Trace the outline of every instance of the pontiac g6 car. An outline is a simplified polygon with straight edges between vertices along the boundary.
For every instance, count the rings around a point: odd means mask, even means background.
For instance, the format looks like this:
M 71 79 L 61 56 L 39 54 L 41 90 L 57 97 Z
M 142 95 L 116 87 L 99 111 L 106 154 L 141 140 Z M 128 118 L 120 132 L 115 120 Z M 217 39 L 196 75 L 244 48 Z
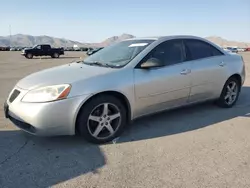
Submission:
M 4 106 L 6 116 L 17 126 L 25 131 L 35 135 L 47 136 L 80 134 L 89 141 L 95 143 L 103 143 L 111 140 L 120 135 L 129 123 L 136 118 L 153 113 L 165 110 L 205 101 L 215 101 L 220 107 L 231 108 L 236 102 L 245 79 L 245 72 L 244 61 L 240 55 L 229 53 L 205 39 L 193 36 L 166 36 L 164 37 L 136 38 L 126 40 L 109 46 L 88 57 L 84 60 L 48 69 L 29 75 L 18 82 L 11 92 Z

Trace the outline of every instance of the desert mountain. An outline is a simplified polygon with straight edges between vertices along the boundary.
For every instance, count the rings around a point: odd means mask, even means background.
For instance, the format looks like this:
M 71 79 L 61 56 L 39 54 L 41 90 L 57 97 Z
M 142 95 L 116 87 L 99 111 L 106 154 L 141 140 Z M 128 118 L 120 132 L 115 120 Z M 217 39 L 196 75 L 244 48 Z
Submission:
M 101 46 L 107 46 L 115 42 L 117 42 L 127 39 L 134 38 L 135 36 L 128 34 L 123 34 L 119 36 L 114 36 L 107 39 L 100 43 Z
M 74 44 L 81 45 L 82 45 L 82 43 L 75 41 L 59 38 L 52 37 L 48 36 L 34 36 L 28 35 L 18 34 L 16 35 L 12 35 L 11 38 L 11 46 L 22 47 L 22 46 L 26 47 L 30 47 L 35 45 L 38 44 L 49 44 L 55 47 L 62 47 L 60 46 L 66 47 L 70 47 L 74 45 Z M 10 46 L 10 37 L 8 36 L 4 37 L 0 37 L 0 46 Z
M 209 37 L 205 38 L 209 40 L 212 42 L 213 42 L 222 47 L 231 46 L 235 46 L 244 48 L 246 47 L 250 47 L 250 43 L 245 42 L 229 41 L 220 37 L 214 36 Z
M 77 45 L 81 47 L 86 46 L 88 46 L 103 47 L 111 44 L 125 39 L 133 38 L 136 37 L 130 34 L 123 34 L 119 36 L 114 36 L 107 39 L 102 42 L 98 43 L 83 43 L 66 39 L 58 38 L 47 36 L 34 36 L 28 35 L 18 34 L 16 35 L 11 36 L 11 46 L 21 46 L 28 47 L 33 46 L 37 44 L 49 44 L 55 47 L 71 47 L 76 44 Z M 231 41 L 215 36 L 210 36 L 212 37 L 207 37 L 207 39 L 213 42 L 222 47 L 227 46 L 249 47 L 250 47 L 250 43 L 243 42 Z M 10 44 L 10 38 L 9 36 L 1 37 L 0 35 L 0 46 L 9 46 Z

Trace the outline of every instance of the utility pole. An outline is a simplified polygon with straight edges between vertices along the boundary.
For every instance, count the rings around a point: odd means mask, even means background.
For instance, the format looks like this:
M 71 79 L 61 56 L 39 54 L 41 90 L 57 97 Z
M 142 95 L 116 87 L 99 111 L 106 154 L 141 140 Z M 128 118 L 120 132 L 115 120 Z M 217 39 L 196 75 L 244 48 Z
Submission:
M 12 44 L 11 41 L 12 43 L 11 39 L 12 35 L 11 34 L 11 25 L 9 25 L 9 32 L 10 36 L 9 34 L 9 39 L 10 43 L 9 41 L 10 48 Z

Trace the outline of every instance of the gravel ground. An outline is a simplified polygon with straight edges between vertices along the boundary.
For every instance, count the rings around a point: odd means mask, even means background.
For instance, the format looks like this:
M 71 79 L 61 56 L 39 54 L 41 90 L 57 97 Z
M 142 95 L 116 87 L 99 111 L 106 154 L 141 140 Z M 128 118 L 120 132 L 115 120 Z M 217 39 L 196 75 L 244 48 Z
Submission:
M 0 187 L 26 188 L 33 187 L 95 187 L 106 188 L 117 187 L 121 188 L 126 187 L 144 188 L 153 187 L 187 187 L 194 188 L 199 187 L 203 188 L 208 187 L 250 187 L 250 80 L 250 53 L 243 53 L 246 64 L 247 78 L 237 105 L 231 109 L 222 109 L 210 104 L 203 104 L 159 114 L 138 120 L 118 139 L 110 143 L 98 146 L 87 143 L 81 138 L 68 136 L 48 138 L 35 137 L 27 134 L 15 127 L 3 117 L 3 107 L 0 105 Z M 39 58 L 28 60 L 23 57 L 17 52 L 0 52 L 0 103 L 2 104 L 15 83 L 21 78 L 35 71 L 67 63 L 85 56 L 83 52 L 68 52 L 66 56 L 59 59 Z

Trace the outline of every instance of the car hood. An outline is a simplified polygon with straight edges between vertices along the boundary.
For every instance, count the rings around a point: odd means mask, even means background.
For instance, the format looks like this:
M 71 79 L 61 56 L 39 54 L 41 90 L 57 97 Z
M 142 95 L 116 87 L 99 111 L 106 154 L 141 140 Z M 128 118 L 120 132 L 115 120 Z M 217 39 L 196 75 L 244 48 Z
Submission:
M 70 63 L 70 64 L 59 66 L 52 68 L 43 70 L 32 74 L 20 80 L 17 84 L 17 86 L 23 89 L 28 89 L 28 90 L 40 87 L 59 84 L 71 84 L 77 81 L 88 79 L 92 77 L 103 75 L 113 71 L 117 71 L 117 69 L 105 67 L 93 66 L 87 65 L 80 63 Z

